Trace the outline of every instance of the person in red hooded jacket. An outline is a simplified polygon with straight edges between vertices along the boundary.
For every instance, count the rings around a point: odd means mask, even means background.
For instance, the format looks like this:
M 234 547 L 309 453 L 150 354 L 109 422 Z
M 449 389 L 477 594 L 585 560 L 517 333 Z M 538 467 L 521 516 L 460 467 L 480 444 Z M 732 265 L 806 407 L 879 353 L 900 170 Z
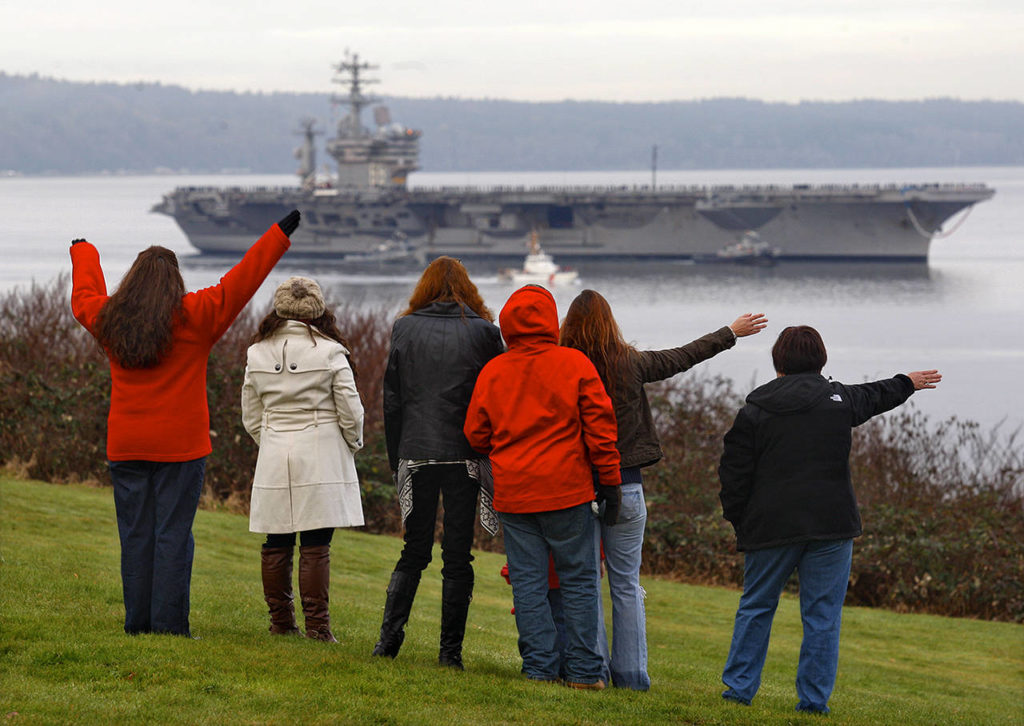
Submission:
M 523 673 L 532 680 L 558 681 L 560 656 L 556 641 L 556 630 L 547 600 L 549 555 L 553 557 L 563 600 L 567 641 L 564 664 L 566 686 L 596 690 L 604 687 L 604 660 L 593 638 L 599 627 L 599 564 L 596 550 L 595 475 L 599 500 L 605 501 L 604 520 L 613 523 L 618 516 L 620 475 L 616 425 L 612 404 L 591 361 L 579 350 L 558 346 L 558 319 L 554 297 L 543 287 L 528 285 L 513 293 L 499 315 L 499 325 L 509 350 L 493 359 L 480 371 L 468 409 L 464 430 L 471 447 L 490 456 L 494 482 L 494 507 L 501 520 L 512 585 Z
M 192 526 L 203 483 L 206 456 L 212 452 L 206 384 L 208 354 L 291 244 L 289 236 L 298 226 L 301 214 L 296 209 L 262 235 L 217 285 L 187 294 L 174 252 L 154 245 L 141 252 L 112 295 L 108 295 L 98 250 L 84 239 L 72 240 L 72 311 L 76 319 L 101 343 L 110 360 L 111 386 L 107 447 L 120 543 L 126 633 L 167 633 L 189 636 L 190 582 L 194 551 Z

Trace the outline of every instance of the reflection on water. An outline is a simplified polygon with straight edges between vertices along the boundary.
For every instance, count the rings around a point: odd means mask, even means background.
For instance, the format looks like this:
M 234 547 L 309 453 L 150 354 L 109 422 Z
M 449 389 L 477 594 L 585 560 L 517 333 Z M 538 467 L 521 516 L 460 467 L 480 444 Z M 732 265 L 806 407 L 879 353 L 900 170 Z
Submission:
M 581 277 L 574 284 L 552 288 L 561 311 L 582 288 L 594 288 L 627 311 L 639 305 L 645 318 L 686 307 L 690 316 L 694 308 L 744 305 L 796 315 L 837 307 L 873 321 L 876 313 L 895 310 L 898 306 L 958 311 L 969 310 L 1016 285 L 1024 269 L 1023 261 L 972 270 L 962 264 L 936 267 L 918 263 L 782 262 L 772 266 L 707 265 L 684 261 L 650 263 L 600 261 L 577 265 Z M 423 268 L 416 263 L 389 263 L 374 267 L 363 264 L 354 267 L 337 258 L 285 256 L 267 282 L 280 281 L 291 275 L 314 276 L 340 299 L 376 306 L 399 308 L 408 298 Z M 498 276 L 502 263 L 467 259 L 466 266 L 488 305 L 497 311 L 516 286 Z M 191 288 L 214 284 L 238 257 L 193 254 L 180 257 L 182 269 Z M 1024 305 L 1024 299 L 1017 294 L 1017 309 Z
M 763 297 L 774 302 L 812 300 L 819 304 L 828 299 L 835 300 L 873 298 L 880 297 L 887 299 L 929 294 L 937 291 L 938 276 L 925 264 L 894 263 L 889 264 L 802 262 L 781 262 L 773 266 L 759 267 L 674 263 L 615 265 L 590 265 L 580 268 L 583 285 L 594 288 L 632 286 L 640 296 L 653 300 L 663 297 L 678 300 L 728 301 L 740 293 L 746 296 Z
M 690 261 L 670 261 L 657 263 L 641 262 L 591 262 L 577 267 L 582 273 L 601 278 L 614 277 L 640 277 L 646 279 L 653 277 L 670 276 L 674 278 L 706 278 L 710 280 L 793 279 L 817 279 L 824 278 L 893 280 L 914 279 L 928 279 L 930 270 L 926 263 L 880 263 L 801 261 L 780 261 L 773 265 L 753 266 L 738 264 L 701 264 Z
M 768 266 L 754 266 L 719 264 L 698 264 L 687 260 L 650 262 L 634 261 L 592 261 L 573 266 L 580 274 L 581 278 L 595 283 L 658 284 L 725 286 L 759 284 L 774 281 L 789 284 L 797 282 L 828 286 L 835 284 L 876 284 L 883 286 L 906 282 L 928 282 L 935 278 L 934 270 L 925 263 L 781 262 Z M 355 285 L 368 285 L 414 283 L 423 269 L 421 264 L 405 262 L 350 265 L 339 257 L 286 255 L 275 269 L 296 274 L 310 274 L 314 272 L 323 277 Z M 237 261 L 237 256 L 192 254 L 179 257 L 184 269 L 203 271 L 225 270 Z M 496 281 L 500 270 L 508 266 L 491 261 L 463 260 L 475 281 L 487 283 Z

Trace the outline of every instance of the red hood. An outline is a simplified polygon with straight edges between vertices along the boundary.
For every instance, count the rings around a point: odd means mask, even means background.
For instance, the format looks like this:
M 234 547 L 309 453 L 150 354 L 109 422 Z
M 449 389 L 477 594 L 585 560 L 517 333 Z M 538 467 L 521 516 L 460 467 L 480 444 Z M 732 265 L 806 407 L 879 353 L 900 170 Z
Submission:
M 537 342 L 557 344 L 558 338 L 558 318 L 555 300 L 547 289 L 534 285 L 527 285 L 514 292 L 501 310 L 499 318 L 500 330 L 509 347 Z

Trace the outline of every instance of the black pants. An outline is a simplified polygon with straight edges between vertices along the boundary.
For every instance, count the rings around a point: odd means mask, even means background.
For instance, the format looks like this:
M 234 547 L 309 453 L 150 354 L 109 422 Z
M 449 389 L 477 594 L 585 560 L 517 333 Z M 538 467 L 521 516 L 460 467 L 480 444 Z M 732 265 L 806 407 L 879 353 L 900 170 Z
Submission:
M 321 546 L 330 545 L 335 528 L 322 528 L 324 529 L 309 530 L 300 532 L 301 538 L 301 546 Z M 296 540 L 296 533 L 282 533 L 280 534 L 267 534 L 263 548 L 269 548 L 294 547 Z
M 443 497 L 442 576 L 447 580 L 472 583 L 474 578 L 471 552 L 479 486 L 478 482 L 467 474 L 465 463 L 428 465 L 417 470 L 412 476 L 413 505 L 405 523 L 404 548 L 395 569 L 410 574 L 421 572 L 431 561 L 435 527 L 439 497 Z
M 121 549 L 121 568 L 125 613 L 124 631 L 130 634 L 154 632 L 189 635 L 190 583 L 194 552 L 192 527 L 203 483 L 206 458 L 183 462 L 115 461 L 109 462 Z

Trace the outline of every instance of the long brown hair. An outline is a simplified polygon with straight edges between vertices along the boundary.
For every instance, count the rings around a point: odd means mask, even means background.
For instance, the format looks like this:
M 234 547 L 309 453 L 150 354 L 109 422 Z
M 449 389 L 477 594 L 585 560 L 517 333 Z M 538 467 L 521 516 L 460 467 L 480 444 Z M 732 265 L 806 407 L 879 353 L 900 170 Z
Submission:
M 434 302 L 458 302 L 490 322 L 494 322 L 494 315 L 485 305 L 475 284 L 470 280 L 467 270 L 459 260 L 446 256 L 441 256 L 431 262 L 423 272 L 409 300 L 408 308 L 399 315 L 408 315 L 421 309 Z
M 284 324 L 292 320 L 305 324 L 314 345 L 316 345 L 316 339 L 312 329 L 341 344 L 351 353 L 352 348 L 337 326 L 336 317 L 328 306 L 318 318 L 307 320 L 296 320 L 279 316 L 275 310 L 271 310 L 258 325 L 257 331 L 251 339 L 250 344 L 254 344 L 271 337 Z M 356 367 L 352 360 L 352 356 L 348 354 L 349 364 L 353 372 L 353 376 L 357 377 Z
M 168 248 L 152 246 L 139 254 L 117 289 L 100 310 L 96 323 L 96 334 L 99 341 L 122 367 L 130 369 L 152 368 L 159 364 L 169 351 L 173 341 L 173 328 L 181 314 L 185 287 L 175 254 Z
M 619 327 L 612 314 L 610 306 L 606 299 L 596 291 L 585 288 L 571 303 L 560 330 L 560 345 L 578 349 L 588 356 L 593 363 L 609 395 L 612 396 L 622 373 L 622 365 L 633 349 L 623 338 Z

